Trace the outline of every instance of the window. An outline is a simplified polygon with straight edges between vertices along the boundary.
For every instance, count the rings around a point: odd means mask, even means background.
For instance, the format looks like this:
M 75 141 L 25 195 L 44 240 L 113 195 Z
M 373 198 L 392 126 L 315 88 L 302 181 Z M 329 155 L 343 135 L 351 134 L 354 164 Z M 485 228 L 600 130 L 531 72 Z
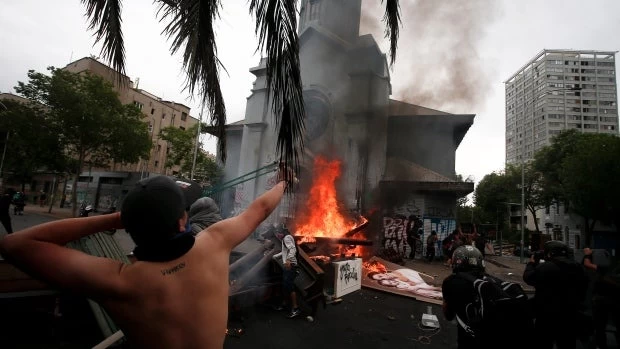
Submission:
M 153 107 L 151 110 L 151 115 L 153 115 L 155 111 L 155 110 Z
M 185 127 L 182 126 L 178 127 L 182 130 L 185 130 Z
M 157 147 L 157 151 L 160 152 L 162 147 L 162 146 L 158 144 Z
M 181 116 L 181 120 L 184 121 L 187 119 L 187 114 L 188 113 L 182 112 Z
M 154 163 L 154 167 L 157 168 L 159 165 L 159 161 L 156 160 Z
M 135 105 L 138 109 L 142 110 L 144 106 L 142 103 L 135 101 L 133 103 L 134 107 Z
M 153 132 L 153 124 L 154 123 L 150 122 L 148 128 L 148 132 L 151 133 Z
M 166 114 L 164 112 L 162 115 L 162 119 L 165 119 Z

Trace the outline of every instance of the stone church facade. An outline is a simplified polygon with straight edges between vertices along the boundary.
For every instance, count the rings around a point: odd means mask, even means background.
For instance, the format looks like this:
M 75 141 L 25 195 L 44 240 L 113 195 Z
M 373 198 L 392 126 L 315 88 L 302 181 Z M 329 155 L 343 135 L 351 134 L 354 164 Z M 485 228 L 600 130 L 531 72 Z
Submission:
M 302 167 L 302 180 L 312 174 L 312 158 L 318 155 L 342 161 L 342 174 L 338 185 L 339 198 L 345 209 L 365 215 L 372 214 L 376 243 L 407 253 L 404 235 L 405 218 L 414 215 L 424 220 L 424 235 L 435 229 L 442 237 L 455 228 L 456 199 L 473 191 L 473 183 L 456 181 L 454 153 L 473 122 L 474 115 L 457 115 L 391 99 L 391 77 L 386 55 L 379 48 L 372 35 L 359 35 L 361 0 L 334 1 L 326 0 L 303 0 L 301 7 L 299 29 L 301 70 L 306 108 L 306 152 Z M 276 137 L 271 106 L 267 100 L 265 63 L 263 59 L 258 66 L 249 70 L 256 76 L 246 108 L 245 118 L 227 126 L 227 158 L 224 181 L 230 180 L 267 165 L 275 160 Z M 274 173 L 238 184 L 220 196 L 222 213 L 227 216 L 236 214 L 276 182 Z M 303 191 L 285 201 L 272 218 L 274 222 L 294 215 L 295 204 L 304 200 Z

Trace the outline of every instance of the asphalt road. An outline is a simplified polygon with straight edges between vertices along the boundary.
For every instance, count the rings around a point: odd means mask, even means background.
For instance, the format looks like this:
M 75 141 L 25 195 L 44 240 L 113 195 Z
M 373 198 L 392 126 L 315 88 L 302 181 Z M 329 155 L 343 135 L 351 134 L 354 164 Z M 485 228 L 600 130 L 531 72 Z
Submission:
M 56 217 L 26 211 L 23 215 L 13 215 L 11 205 L 11 219 L 13 231 L 17 231 L 25 229 L 25 228 L 44 223 L 58 219 Z M 0 234 L 6 233 L 3 226 L 0 224 Z
M 314 322 L 309 322 L 305 315 L 294 319 L 286 319 L 286 312 L 279 312 L 267 305 L 259 305 L 245 309 L 230 316 L 229 331 L 238 328 L 243 328 L 243 335 L 226 337 L 224 349 L 249 348 L 291 349 L 352 348 L 358 349 L 431 348 L 456 348 L 456 325 L 445 320 L 441 314 L 441 307 L 417 301 L 409 298 L 366 289 L 343 296 L 343 302 L 335 305 L 327 305 L 327 308 L 320 307 Z M 433 313 L 437 315 L 441 326 L 439 330 L 430 331 L 419 326 L 420 319 L 430 305 Z

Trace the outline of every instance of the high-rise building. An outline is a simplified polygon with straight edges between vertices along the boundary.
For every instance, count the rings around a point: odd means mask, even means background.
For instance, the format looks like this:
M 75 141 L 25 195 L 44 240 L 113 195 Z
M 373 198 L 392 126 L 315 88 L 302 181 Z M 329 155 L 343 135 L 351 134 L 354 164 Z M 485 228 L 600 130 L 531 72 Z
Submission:
M 551 138 L 563 130 L 576 129 L 582 132 L 619 134 L 615 57 L 616 51 L 545 50 L 539 53 L 505 81 L 506 121 L 506 164 L 513 164 L 533 158 L 534 154 L 544 146 L 549 144 Z

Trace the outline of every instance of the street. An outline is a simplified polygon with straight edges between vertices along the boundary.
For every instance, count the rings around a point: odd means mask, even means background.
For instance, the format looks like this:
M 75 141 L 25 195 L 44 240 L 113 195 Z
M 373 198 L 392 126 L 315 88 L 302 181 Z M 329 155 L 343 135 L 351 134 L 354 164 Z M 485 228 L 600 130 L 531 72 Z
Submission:
M 445 321 L 440 306 L 421 302 L 405 297 L 364 288 L 359 291 L 344 296 L 341 303 L 320 307 L 316 317 L 310 322 L 304 315 L 294 319 L 286 319 L 286 312 L 276 311 L 268 304 L 260 304 L 239 309 L 230 313 L 229 334 L 226 338 L 224 348 L 231 349 L 253 347 L 278 349 L 283 348 L 309 349 L 326 348 L 456 348 L 456 323 Z M 60 322 L 63 330 L 52 325 L 50 314 L 53 298 L 42 297 L 39 301 L 24 303 L 27 299 L 2 299 L 4 318 L 2 322 L 2 347 L 21 348 L 45 347 L 50 348 L 81 348 L 86 342 L 90 346 L 99 340 L 92 314 L 84 310 L 83 301 L 63 297 L 65 306 L 65 320 Z M 21 216 L 11 216 L 15 231 L 68 216 L 68 210 L 56 210 L 50 216 L 45 208 L 32 207 Z M 486 270 L 491 274 L 512 281 L 520 281 L 523 269 L 517 258 L 505 257 L 489 257 Z M 407 261 L 406 266 L 436 277 L 438 285 L 452 271 L 440 262 L 427 263 L 421 260 Z M 441 327 L 437 330 L 423 328 L 420 324 L 422 314 L 428 312 L 429 305 L 433 314 L 437 315 Z M 121 232 L 117 238 L 126 249 L 130 250 L 127 233 Z M 612 347 L 615 343 L 609 336 Z M 32 336 L 33 330 L 38 336 Z

